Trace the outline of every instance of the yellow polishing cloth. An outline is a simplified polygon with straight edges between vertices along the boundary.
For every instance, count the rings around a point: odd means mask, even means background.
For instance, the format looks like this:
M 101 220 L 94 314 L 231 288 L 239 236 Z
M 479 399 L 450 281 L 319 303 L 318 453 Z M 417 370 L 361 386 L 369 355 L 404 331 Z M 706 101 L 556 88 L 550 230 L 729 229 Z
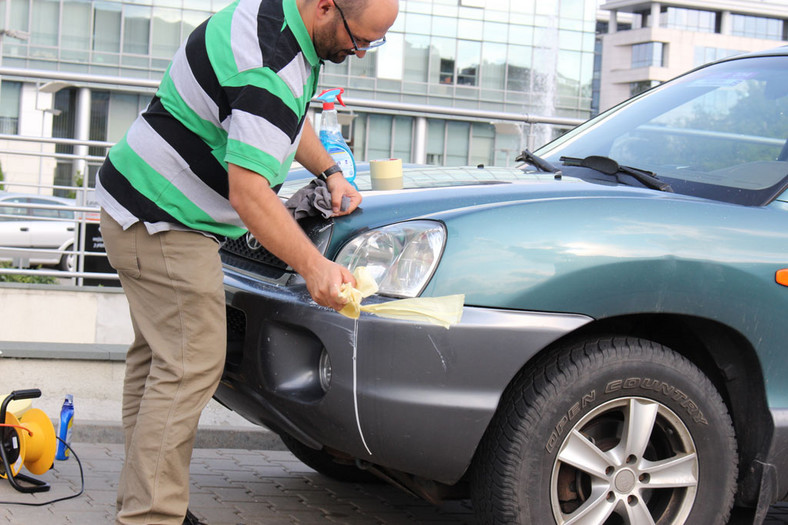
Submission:
M 365 267 L 359 267 L 353 272 L 356 280 L 356 288 L 345 282 L 340 289 L 340 297 L 348 299 L 347 303 L 340 313 L 350 318 L 357 319 L 362 311 L 383 317 L 436 324 L 448 329 L 451 325 L 459 322 L 463 313 L 464 298 L 463 294 L 452 295 L 440 297 L 428 297 L 404 299 L 371 305 L 361 305 L 362 299 L 377 292 L 378 286 Z

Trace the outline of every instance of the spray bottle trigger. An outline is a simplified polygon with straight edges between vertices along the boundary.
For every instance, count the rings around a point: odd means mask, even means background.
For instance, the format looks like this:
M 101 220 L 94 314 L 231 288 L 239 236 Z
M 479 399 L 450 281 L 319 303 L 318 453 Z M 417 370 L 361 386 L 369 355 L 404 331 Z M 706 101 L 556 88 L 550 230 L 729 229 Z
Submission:
M 332 103 L 336 100 L 344 107 L 346 107 L 345 103 L 342 101 L 341 96 L 344 92 L 344 88 L 332 88 L 323 90 L 316 98 L 321 101 L 325 103 Z

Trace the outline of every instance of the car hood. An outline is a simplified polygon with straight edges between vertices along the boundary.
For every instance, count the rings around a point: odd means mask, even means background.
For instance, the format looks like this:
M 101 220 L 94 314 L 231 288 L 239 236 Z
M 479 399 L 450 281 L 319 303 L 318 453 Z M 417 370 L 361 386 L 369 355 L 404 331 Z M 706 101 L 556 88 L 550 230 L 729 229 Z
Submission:
M 523 171 L 517 168 L 424 168 L 404 170 L 403 175 L 403 190 L 372 191 L 368 174 L 360 174 L 355 181 L 364 198 L 360 207 L 351 215 L 335 219 L 334 233 L 326 256 L 332 257 L 336 250 L 350 236 L 361 231 L 400 221 L 418 218 L 431 218 L 440 220 L 444 217 L 475 213 L 483 209 L 507 203 L 520 203 L 583 199 L 624 198 L 698 200 L 691 197 L 641 188 L 623 186 L 613 183 L 589 182 L 577 178 L 550 174 Z M 283 185 L 280 195 L 285 199 L 304 185 L 304 181 Z

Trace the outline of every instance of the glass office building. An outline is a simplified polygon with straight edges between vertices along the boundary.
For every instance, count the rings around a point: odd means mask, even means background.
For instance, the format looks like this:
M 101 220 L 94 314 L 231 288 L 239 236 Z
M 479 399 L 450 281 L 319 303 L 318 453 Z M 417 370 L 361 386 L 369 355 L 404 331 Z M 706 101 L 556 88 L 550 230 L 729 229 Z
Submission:
M 387 43 L 361 60 L 352 57 L 342 64 L 326 63 L 321 76 L 321 88 L 345 87 L 347 100 L 360 102 L 342 114 L 343 130 L 359 160 L 389 157 L 441 165 L 474 164 L 510 164 L 524 143 L 524 125 L 502 125 L 483 115 L 487 112 L 586 119 L 590 113 L 597 0 L 401 0 L 399 17 L 387 36 Z M 123 79 L 160 79 L 172 55 L 194 27 L 227 4 L 227 0 L 0 0 L 1 35 L 0 52 L 3 67 L 118 77 L 119 86 L 96 86 L 87 81 L 42 89 L 41 81 L 4 77 L 0 94 L 0 133 L 23 134 L 25 117 L 45 122 L 41 133 L 61 137 L 116 141 L 150 97 L 151 90 L 123 87 Z M 62 183 L 74 174 L 67 159 L 58 162 L 56 179 Z M 51 117 L 40 113 L 41 98 L 52 92 Z M 385 110 L 362 102 L 366 101 L 387 102 Z M 424 110 L 431 107 L 443 108 L 443 115 Z M 102 155 L 102 148 L 91 148 L 91 154 Z M 89 127 L 79 125 L 89 113 Z M 35 108 L 24 108 L 35 97 Z M 74 146 L 58 146 L 63 152 Z

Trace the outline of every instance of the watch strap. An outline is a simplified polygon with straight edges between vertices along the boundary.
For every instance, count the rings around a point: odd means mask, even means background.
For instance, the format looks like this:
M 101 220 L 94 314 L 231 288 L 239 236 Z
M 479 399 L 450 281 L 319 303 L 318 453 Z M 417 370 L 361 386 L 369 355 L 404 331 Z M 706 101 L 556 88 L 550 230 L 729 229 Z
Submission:
M 335 173 L 342 171 L 338 164 L 334 164 L 328 168 L 321 173 L 316 176 L 323 181 L 326 181 L 329 176 Z

